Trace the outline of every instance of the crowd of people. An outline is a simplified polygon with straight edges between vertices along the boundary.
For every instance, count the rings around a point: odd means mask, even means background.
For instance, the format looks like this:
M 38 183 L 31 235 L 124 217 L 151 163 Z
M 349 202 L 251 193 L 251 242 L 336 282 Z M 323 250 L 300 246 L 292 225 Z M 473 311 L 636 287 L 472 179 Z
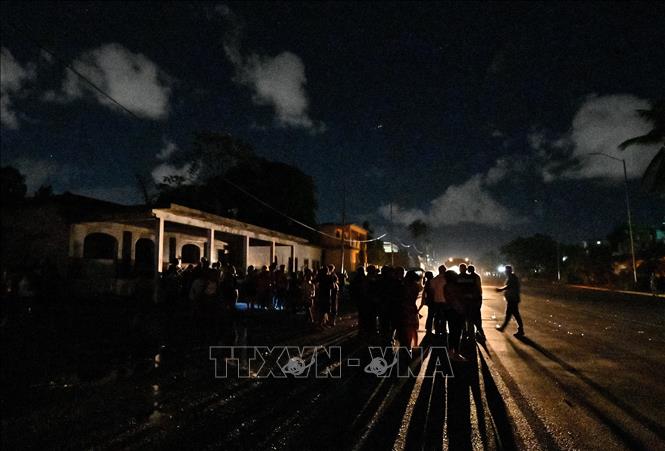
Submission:
M 248 310 L 277 310 L 295 313 L 302 311 L 307 322 L 320 328 L 333 327 L 336 323 L 341 294 L 340 280 L 346 280 L 346 275 L 335 273 L 335 266 L 331 264 L 314 271 L 308 268 L 297 272 L 287 271 L 285 265 L 265 265 L 259 268 L 250 265 L 244 274 L 239 274 L 235 267 L 227 263 L 214 262 L 212 265 L 203 257 L 198 264 L 181 268 L 175 259 L 162 276 L 161 297 L 166 305 L 176 305 L 186 302 L 193 312 L 195 317 L 205 321 L 221 316 L 232 316 L 237 303 L 244 303 Z
M 358 268 L 352 275 L 348 284 L 348 299 L 357 309 L 360 335 L 366 339 L 411 348 L 418 345 L 418 331 L 422 309 L 427 306 L 426 334 L 431 336 L 435 334 L 444 335 L 452 359 L 462 361 L 466 359 L 460 352 L 462 340 L 471 338 L 483 342 L 485 338 L 481 317 L 482 293 L 481 279 L 473 265 L 460 264 L 458 272 L 440 265 L 436 276 L 431 272 L 387 266 L 379 268 L 373 265 Z M 231 317 L 238 302 L 246 304 L 248 310 L 278 310 L 294 313 L 302 312 L 307 323 L 319 329 L 335 326 L 342 297 L 347 285 L 346 273 L 337 273 L 333 264 L 314 270 L 307 268 L 297 272 L 288 272 L 284 264 L 258 267 L 249 266 L 244 274 L 239 274 L 232 265 L 217 262 L 210 265 L 204 258 L 200 263 L 181 270 L 175 261 L 164 274 L 163 285 L 165 299 L 185 298 L 197 317 L 205 323 L 214 321 L 227 311 Z M 502 331 L 513 315 L 518 323 L 518 335 L 523 335 L 523 326 L 519 310 L 519 281 L 508 265 L 506 286 L 496 289 L 505 293 L 507 304 L 505 323 L 496 327 Z
M 436 276 L 431 272 L 425 272 L 424 278 L 419 271 L 411 270 L 407 272 L 401 267 L 384 266 L 380 269 L 370 265 L 365 273 L 365 268 L 358 268 L 350 286 L 351 299 L 355 301 L 358 307 L 360 330 L 363 335 L 378 334 L 387 338 L 396 338 L 401 346 L 410 348 L 418 344 L 418 331 L 421 309 L 427 305 L 426 334 L 431 335 L 435 333 L 445 335 L 451 356 L 454 360 L 466 360 L 459 352 L 461 340 L 472 335 L 481 340 L 485 339 L 480 316 L 482 300 L 481 280 L 474 267 L 461 264 L 458 272 L 447 269 L 445 265 L 441 265 Z

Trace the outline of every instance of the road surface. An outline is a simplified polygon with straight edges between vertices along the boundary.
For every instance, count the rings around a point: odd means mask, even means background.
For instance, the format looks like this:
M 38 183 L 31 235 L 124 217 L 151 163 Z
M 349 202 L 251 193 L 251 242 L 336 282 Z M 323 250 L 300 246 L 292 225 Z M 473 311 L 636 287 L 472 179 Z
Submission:
M 234 378 L 214 379 L 214 363 L 205 347 L 170 353 L 163 351 L 142 368 L 117 368 L 101 379 L 83 383 L 56 383 L 36 389 L 23 408 L 14 405 L 3 418 L 3 440 L 9 447 L 136 448 L 150 447 L 227 449 L 478 449 L 600 449 L 665 449 L 665 389 L 661 381 L 665 372 L 665 301 L 646 298 L 624 300 L 612 293 L 590 296 L 582 290 L 556 291 L 545 289 L 524 294 L 521 308 L 527 332 L 526 339 L 513 338 L 514 324 L 502 333 L 493 329 L 503 316 L 503 298 L 486 286 L 482 320 L 488 336 L 485 346 L 467 343 L 464 351 L 470 362 L 452 362 L 453 378 L 434 373 L 431 352 L 413 362 L 411 368 L 419 377 L 398 378 L 394 372 L 384 378 L 363 370 L 370 361 L 367 342 L 358 338 L 355 316 L 347 315 L 336 328 L 314 333 L 289 330 L 273 334 L 270 344 L 341 346 L 339 359 L 331 358 L 316 369 L 317 375 L 336 370 L 340 378 Z M 430 345 L 442 344 L 435 339 Z

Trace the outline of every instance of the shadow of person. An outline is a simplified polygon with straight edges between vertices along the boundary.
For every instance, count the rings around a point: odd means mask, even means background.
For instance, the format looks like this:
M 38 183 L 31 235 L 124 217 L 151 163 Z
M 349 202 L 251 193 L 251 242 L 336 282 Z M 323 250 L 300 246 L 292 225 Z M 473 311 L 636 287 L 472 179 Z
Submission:
M 497 449 L 517 449 L 513 427 L 510 420 L 504 400 L 496 384 L 482 353 L 478 353 L 477 356 L 480 363 L 480 375 L 482 375 L 482 380 L 478 380 L 478 386 L 472 386 L 472 390 L 477 408 L 482 399 L 483 390 L 491 420 Z M 480 416 L 478 420 L 480 424 Z
M 463 346 L 463 352 L 468 361 L 464 362 L 453 362 L 454 377 L 448 379 L 447 384 L 447 397 L 448 413 L 447 417 L 448 431 L 447 437 L 448 441 L 448 448 L 458 450 L 468 450 L 472 449 L 471 430 L 471 404 L 470 400 L 472 389 L 471 389 L 474 376 L 478 374 L 477 355 L 477 347 Z
M 567 372 L 573 375 L 605 399 L 619 408 L 625 413 L 644 425 L 661 439 L 665 441 L 665 427 L 650 418 L 597 382 L 584 374 L 576 368 L 539 344 L 528 337 L 523 336 L 516 338 L 521 342 L 532 348 L 551 361 L 557 364 Z M 609 419 L 604 420 L 615 433 L 632 446 L 637 443 L 635 438 Z M 577 396 L 578 402 L 586 404 L 600 416 L 605 418 L 605 414 L 588 402 L 584 402 Z M 565 389 L 563 382 L 550 371 L 544 371 Z M 511 343 L 514 349 L 520 354 L 519 348 Z M 522 350 L 521 355 L 523 358 L 527 357 Z M 539 367 L 544 368 L 542 364 L 535 362 Z

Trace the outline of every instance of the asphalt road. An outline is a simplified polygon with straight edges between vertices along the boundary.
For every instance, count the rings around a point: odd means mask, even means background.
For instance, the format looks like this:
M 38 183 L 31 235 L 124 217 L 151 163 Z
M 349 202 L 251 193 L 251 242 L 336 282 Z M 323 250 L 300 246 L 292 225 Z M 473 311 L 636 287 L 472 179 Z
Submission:
M 665 371 L 665 299 L 572 289 L 555 291 L 548 289 L 526 291 L 521 307 L 527 337 L 519 340 L 512 336 L 513 329 L 502 334 L 490 329 L 488 345 L 495 369 L 505 384 L 504 396 L 521 440 L 527 444 L 536 442 L 560 449 L 665 449 L 665 388 L 662 382 Z M 491 325 L 495 318 L 503 319 L 503 303 L 498 294 L 487 289 L 483 316 L 486 324 Z
M 214 364 L 206 347 L 171 352 L 164 350 L 140 367 L 117 368 L 98 380 L 82 383 L 57 383 L 37 389 L 25 407 L 12 406 L 11 415 L 3 415 L 3 442 L 11 448 L 38 448 L 53 447 L 110 449 L 155 447 L 178 449 L 490 449 L 665 449 L 665 390 L 660 382 L 665 372 L 665 301 L 646 298 L 628 299 L 609 293 L 591 295 L 581 290 L 554 291 L 546 288 L 523 296 L 521 307 L 526 326 L 526 339 L 512 337 L 513 325 L 502 334 L 492 328 L 503 316 L 503 299 L 486 286 L 483 319 L 488 338 L 484 347 L 468 341 L 463 350 L 469 361 L 449 363 L 442 353 L 425 352 L 422 359 L 414 358 L 408 369 L 420 377 L 400 377 L 396 367 L 382 376 L 364 370 L 375 355 L 369 355 L 367 341 L 358 339 L 355 315 L 346 316 L 335 328 L 318 332 L 294 329 L 293 323 L 270 335 L 270 344 L 248 339 L 247 345 L 341 346 L 339 358 L 323 359 L 306 378 L 214 378 Z M 437 337 L 425 343 L 424 350 L 444 343 Z M 323 377 L 327 370 L 340 378 Z M 443 377 L 450 369 L 455 377 Z M 383 345 L 375 339 L 370 344 Z

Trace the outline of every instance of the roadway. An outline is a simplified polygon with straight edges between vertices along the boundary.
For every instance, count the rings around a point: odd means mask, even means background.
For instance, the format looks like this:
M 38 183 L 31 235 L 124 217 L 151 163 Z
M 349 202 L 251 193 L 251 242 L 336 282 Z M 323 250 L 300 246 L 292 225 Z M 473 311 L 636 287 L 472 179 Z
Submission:
M 419 377 L 380 377 L 362 370 L 369 361 L 366 341 L 358 338 L 355 315 L 346 315 L 335 328 L 313 333 L 289 320 L 261 339 L 273 345 L 337 345 L 342 347 L 341 363 L 332 360 L 316 374 L 338 369 L 341 378 L 215 379 L 213 364 L 204 346 L 162 352 L 143 366 L 116 370 L 93 382 L 56 383 L 37 389 L 25 407 L 12 406 L 11 415 L 3 415 L 3 441 L 13 448 L 130 448 L 297 449 L 428 449 L 549 449 L 665 449 L 665 389 L 661 381 L 665 371 L 665 301 L 646 297 L 628 299 L 613 293 L 590 294 L 584 290 L 526 289 L 521 306 L 527 337 L 513 338 L 514 324 L 502 333 L 493 329 L 503 316 L 503 298 L 486 286 L 482 320 L 489 340 L 482 346 L 467 342 L 464 350 L 470 362 L 452 362 L 453 378 L 434 374 L 430 352 L 410 366 Z M 263 345 L 258 334 L 246 344 Z

